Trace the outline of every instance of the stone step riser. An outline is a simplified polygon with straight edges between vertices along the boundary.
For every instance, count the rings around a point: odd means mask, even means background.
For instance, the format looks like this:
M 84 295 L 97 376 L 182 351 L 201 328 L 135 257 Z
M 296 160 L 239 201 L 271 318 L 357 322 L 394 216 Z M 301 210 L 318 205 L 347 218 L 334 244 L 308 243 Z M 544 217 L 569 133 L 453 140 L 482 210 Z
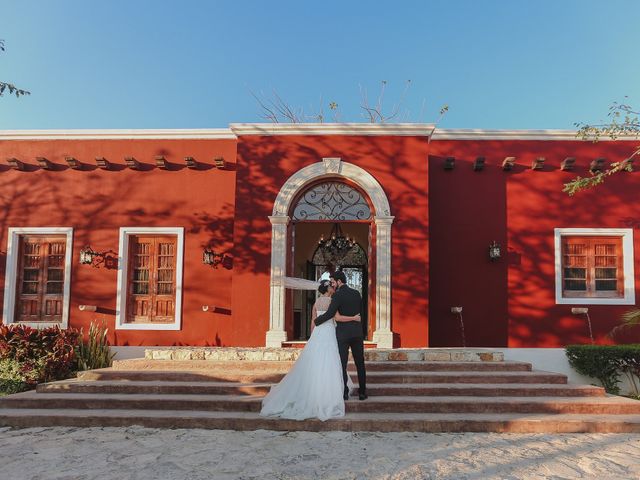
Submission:
M 92 380 L 152 381 L 167 381 L 202 382 L 211 381 L 222 382 L 226 381 L 244 383 L 278 383 L 285 374 L 265 374 L 251 375 L 233 372 L 200 372 L 148 371 L 125 371 L 111 370 L 102 372 L 98 371 L 79 372 L 78 378 L 85 381 Z M 369 372 L 366 383 L 492 383 L 506 384 L 511 383 L 534 383 L 567 384 L 567 376 L 554 374 L 533 374 L 525 372 L 518 374 L 503 375 L 496 373 L 469 375 L 462 373 L 452 373 L 448 375 L 431 375 L 429 371 L 411 375 L 405 375 L 401 372 Z M 357 383 L 357 376 L 352 373 L 352 379 Z
M 393 403 L 377 402 L 373 399 L 363 402 L 354 398 L 346 402 L 346 413 L 489 413 L 493 414 L 510 413 L 585 414 L 625 415 L 640 414 L 640 403 L 610 404 L 602 404 L 583 402 L 570 404 L 552 401 L 528 402 L 454 401 L 426 401 L 420 402 L 399 400 Z M 259 412 L 261 407 L 261 399 L 240 401 L 234 400 L 195 400 L 113 399 L 96 397 L 67 399 L 10 398 L 0 399 L 0 408 L 41 409 L 62 409 L 105 410 L 109 409 L 140 410 L 173 410 L 219 412 Z
M 227 347 L 176 347 L 158 349 L 150 348 L 145 350 L 145 360 L 168 360 L 179 361 L 192 360 L 197 361 L 201 360 L 231 362 L 240 361 L 295 361 L 303 350 L 299 348 L 249 348 Z M 487 362 L 497 362 L 504 361 L 504 356 L 502 352 L 485 349 L 464 348 L 428 348 L 406 349 L 373 349 L 365 348 L 365 360 L 369 362 L 392 361 L 402 362 L 411 361 L 438 361 Z
M 529 388 L 504 388 L 500 385 L 482 388 L 475 387 L 463 388 L 458 388 L 447 386 L 437 387 L 401 384 L 392 387 L 370 384 L 368 389 L 371 396 L 471 396 L 490 397 L 519 396 L 593 397 L 601 397 L 605 395 L 604 390 L 598 387 L 568 388 L 551 388 L 533 385 Z M 88 382 L 81 384 L 59 384 L 55 383 L 38 385 L 37 391 L 43 393 L 131 394 L 187 394 L 234 395 L 264 395 L 269 392 L 270 386 L 249 385 L 237 386 L 232 384 L 226 385 L 195 385 L 186 383 L 182 385 L 142 385 L 122 383 L 117 385 L 103 385 L 92 382 Z
M 247 431 L 263 429 L 281 431 L 358 431 L 448 433 L 473 432 L 522 433 L 640 433 L 640 423 L 578 420 L 572 421 L 544 420 L 509 420 L 505 421 L 483 420 L 405 420 L 397 419 L 384 421 L 369 419 L 356 420 L 346 419 L 336 419 L 325 422 L 315 421 L 299 421 L 260 419 L 200 418 L 187 418 L 178 416 L 156 417 L 141 416 L 134 418 L 127 416 L 81 416 L 53 415 L 43 416 L 6 416 L 0 410 L 0 426 L 19 428 L 64 426 L 73 427 L 126 427 L 134 425 L 150 428 L 196 428 Z

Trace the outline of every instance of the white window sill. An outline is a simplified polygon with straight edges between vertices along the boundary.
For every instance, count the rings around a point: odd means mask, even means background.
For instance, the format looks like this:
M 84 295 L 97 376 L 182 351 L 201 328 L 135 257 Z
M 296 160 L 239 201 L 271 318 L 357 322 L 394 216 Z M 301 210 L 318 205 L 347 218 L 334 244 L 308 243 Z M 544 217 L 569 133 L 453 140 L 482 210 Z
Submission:
M 116 330 L 155 330 L 176 331 L 181 329 L 179 325 L 174 323 L 160 324 L 148 323 L 142 324 L 127 323 L 123 324 L 116 325 Z

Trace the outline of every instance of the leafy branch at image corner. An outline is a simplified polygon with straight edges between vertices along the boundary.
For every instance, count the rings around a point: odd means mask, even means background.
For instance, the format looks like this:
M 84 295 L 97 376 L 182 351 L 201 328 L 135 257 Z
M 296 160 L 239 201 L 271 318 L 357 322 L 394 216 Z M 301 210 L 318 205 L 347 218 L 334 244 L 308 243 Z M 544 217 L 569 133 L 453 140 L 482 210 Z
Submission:
M 7 90 L 10 95 L 14 95 L 19 98 L 21 96 L 30 95 L 30 92 L 19 88 L 14 85 L 15 84 L 0 81 L 0 97 L 4 95 Z M 4 40 L 0 40 L 0 52 L 5 52 L 5 45 Z
M 578 128 L 577 137 L 583 140 L 589 140 L 595 143 L 603 136 L 614 141 L 620 137 L 634 137 L 640 139 L 640 113 L 629 104 L 614 102 L 609 109 L 609 122 L 595 124 L 575 123 Z M 606 169 L 592 173 L 590 177 L 577 177 L 564 185 L 563 191 L 571 196 L 581 191 L 593 188 L 601 184 L 610 176 L 625 171 L 632 172 L 634 158 L 640 154 L 640 145 L 625 160 L 612 163 Z

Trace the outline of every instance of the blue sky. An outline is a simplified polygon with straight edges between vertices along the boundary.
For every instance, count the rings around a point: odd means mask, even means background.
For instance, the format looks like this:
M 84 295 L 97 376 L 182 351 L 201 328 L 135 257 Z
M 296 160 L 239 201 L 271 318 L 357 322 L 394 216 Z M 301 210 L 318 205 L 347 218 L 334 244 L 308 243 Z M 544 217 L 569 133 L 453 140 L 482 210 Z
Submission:
M 0 129 L 129 128 L 225 128 L 229 123 L 262 121 L 261 112 L 250 92 L 271 96 L 274 89 L 289 104 L 313 114 L 333 100 L 338 103 L 342 120 L 362 122 L 361 86 L 374 101 L 384 80 L 388 83 L 384 102 L 387 112 L 400 98 L 408 79 L 412 81 L 401 108 L 405 121 L 434 122 L 441 104 L 449 104 L 450 110 L 438 125 L 447 128 L 573 128 L 573 122 L 604 119 L 610 103 L 628 96 L 636 106 L 640 103 L 640 64 L 638 60 L 640 0 L 540 0 L 351 2 L 345 1 L 160 1 L 0 0 L 0 38 L 5 39 L 7 51 L 0 56 L 0 79 L 31 91 L 33 95 L 20 99 L 0 97 Z

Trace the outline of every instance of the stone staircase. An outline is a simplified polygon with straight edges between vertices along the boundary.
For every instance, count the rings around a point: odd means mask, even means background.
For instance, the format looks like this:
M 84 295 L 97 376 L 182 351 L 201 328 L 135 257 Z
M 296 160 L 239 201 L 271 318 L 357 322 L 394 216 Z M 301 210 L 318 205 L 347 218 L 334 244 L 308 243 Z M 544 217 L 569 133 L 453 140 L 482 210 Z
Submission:
M 45 426 L 122 426 L 137 425 L 166 428 L 209 428 L 243 430 L 308 430 L 458 432 L 640 432 L 640 402 L 606 394 L 601 387 L 568 384 L 565 375 L 532 370 L 531 364 L 504 361 L 501 352 L 440 349 L 401 351 L 371 349 L 366 351 L 369 399 L 363 402 L 355 398 L 346 403 L 346 417 L 323 422 L 316 420 L 297 421 L 259 417 L 261 398 L 290 368 L 297 354 L 290 349 L 250 349 L 252 353 L 214 349 L 148 350 L 146 359 L 117 361 L 112 368 L 83 372 L 75 379 L 39 385 L 37 390 L 0 398 L 0 425 L 18 427 Z M 350 365 L 350 373 L 357 382 L 354 367 Z

